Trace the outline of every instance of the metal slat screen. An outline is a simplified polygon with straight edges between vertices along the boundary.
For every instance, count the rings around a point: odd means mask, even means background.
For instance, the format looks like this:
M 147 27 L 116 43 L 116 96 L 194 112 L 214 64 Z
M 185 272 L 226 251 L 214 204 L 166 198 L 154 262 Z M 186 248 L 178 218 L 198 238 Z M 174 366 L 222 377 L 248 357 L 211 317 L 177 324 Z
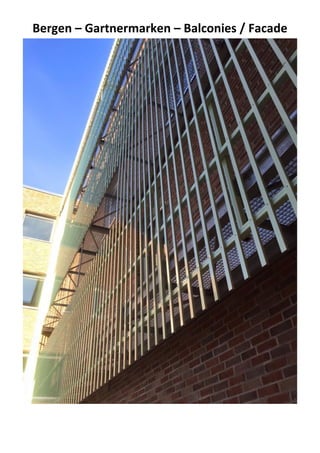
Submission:
M 81 401 L 228 293 L 276 256 L 289 248 L 296 219 L 296 41 L 290 40 L 145 40 L 122 93 L 117 112 L 107 132 L 103 150 L 116 175 L 111 182 L 115 198 L 110 228 L 68 308 L 49 339 L 43 353 L 57 361 L 55 368 L 59 382 L 56 402 L 75 403 Z

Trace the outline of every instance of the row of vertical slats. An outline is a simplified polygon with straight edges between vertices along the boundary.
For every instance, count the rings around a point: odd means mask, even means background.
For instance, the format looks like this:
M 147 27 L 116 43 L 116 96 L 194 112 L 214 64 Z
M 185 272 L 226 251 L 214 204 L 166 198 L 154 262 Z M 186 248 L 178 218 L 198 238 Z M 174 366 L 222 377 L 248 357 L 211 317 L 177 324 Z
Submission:
M 265 240 L 260 226 L 267 218 L 271 225 L 270 237 L 274 238 L 280 253 L 288 248 L 279 219 L 279 210 L 287 201 L 295 214 L 295 179 L 288 176 L 277 150 L 272 132 L 266 127 L 261 111 L 266 98 L 270 99 L 281 120 L 278 126 L 284 128 L 294 145 L 296 132 L 289 112 L 282 106 L 277 89 L 277 73 L 285 74 L 291 81 L 295 81 L 293 66 L 275 41 L 270 41 L 270 46 L 279 65 L 279 71 L 270 79 L 259 60 L 254 47 L 249 41 L 225 41 L 222 49 L 220 40 L 148 40 L 143 43 L 138 61 L 123 93 L 117 113 L 108 133 L 104 150 L 117 172 L 117 214 L 89 270 L 73 299 L 65 326 L 72 334 L 67 346 L 61 385 L 61 402 L 72 403 L 81 401 L 156 346 L 221 297 L 221 280 L 229 291 L 235 287 L 234 267 L 240 270 L 242 280 L 250 277 L 248 237 L 261 267 L 268 263 Z M 248 129 L 252 119 L 256 123 L 280 181 L 280 188 L 276 196 L 272 195 L 257 158 L 258 153 L 250 142 Z M 258 97 L 251 82 L 246 77 L 241 61 L 244 52 L 249 55 L 264 86 Z M 250 106 L 245 113 L 240 113 L 230 80 L 230 70 L 235 74 Z M 243 175 L 246 168 L 250 170 L 262 208 L 254 210 Z M 236 146 L 244 147 L 244 165 L 235 151 Z M 227 114 L 227 105 L 234 122 L 232 129 Z M 226 101 L 220 101 L 222 90 Z

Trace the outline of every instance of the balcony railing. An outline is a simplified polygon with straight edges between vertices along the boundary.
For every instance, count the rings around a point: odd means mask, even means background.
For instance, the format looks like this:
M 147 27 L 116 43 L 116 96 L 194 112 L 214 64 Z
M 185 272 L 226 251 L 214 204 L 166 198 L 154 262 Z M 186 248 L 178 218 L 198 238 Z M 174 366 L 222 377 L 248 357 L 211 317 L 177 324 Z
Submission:
M 297 165 L 296 160 L 296 41 L 290 40 L 145 40 L 131 76 L 123 87 L 116 112 L 105 136 L 98 169 L 107 168 L 112 176 L 93 181 L 87 188 L 93 198 L 99 184 L 99 191 L 108 195 L 103 200 L 106 217 L 112 210 L 112 221 L 72 298 L 66 312 L 53 332 L 44 350 L 46 354 L 54 354 L 60 366 L 58 402 L 75 403 L 84 399 L 197 316 L 279 255 L 295 245 Z M 112 196 L 113 202 L 107 203 L 108 196 Z

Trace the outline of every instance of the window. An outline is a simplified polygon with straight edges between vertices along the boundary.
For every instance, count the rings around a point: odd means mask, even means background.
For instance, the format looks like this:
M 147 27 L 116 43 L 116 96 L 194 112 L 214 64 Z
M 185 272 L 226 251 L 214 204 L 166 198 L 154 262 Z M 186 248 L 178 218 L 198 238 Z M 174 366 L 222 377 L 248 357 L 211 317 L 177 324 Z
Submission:
M 23 278 L 23 304 L 29 306 L 37 306 L 40 294 L 43 281 L 41 278 L 24 275 Z
M 23 354 L 23 372 L 25 371 L 28 358 L 28 354 L 24 353 Z
M 23 233 L 24 237 L 27 237 L 40 240 L 46 241 L 50 241 L 51 234 L 53 226 L 53 220 L 47 218 L 39 217 L 32 215 L 26 214 L 24 219 L 23 228 Z

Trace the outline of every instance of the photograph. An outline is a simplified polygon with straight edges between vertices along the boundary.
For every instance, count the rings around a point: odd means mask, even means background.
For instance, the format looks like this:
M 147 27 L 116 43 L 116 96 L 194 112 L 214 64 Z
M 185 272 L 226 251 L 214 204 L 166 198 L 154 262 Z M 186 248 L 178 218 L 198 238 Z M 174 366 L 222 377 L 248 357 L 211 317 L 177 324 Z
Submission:
M 220 405 L 275 404 L 297 405 L 297 372 L 297 40 L 276 20 L 271 30 L 262 22 L 242 25 L 249 32 L 262 33 L 257 37 L 240 36 L 231 22 L 204 27 L 199 23 L 184 24 L 185 32 L 181 38 L 164 36 L 168 31 L 160 20 L 157 28 L 152 22 L 146 37 L 140 29 L 130 37 L 121 37 L 122 28 L 115 39 L 100 38 L 107 30 L 89 22 L 82 28 L 96 39 L 68 38 L 69 25 L 42 30 L 40 24 L 33 24 L 34 37 L 23 39 L 23 374 L 26 400 L 33 405 L 164 404 Z

